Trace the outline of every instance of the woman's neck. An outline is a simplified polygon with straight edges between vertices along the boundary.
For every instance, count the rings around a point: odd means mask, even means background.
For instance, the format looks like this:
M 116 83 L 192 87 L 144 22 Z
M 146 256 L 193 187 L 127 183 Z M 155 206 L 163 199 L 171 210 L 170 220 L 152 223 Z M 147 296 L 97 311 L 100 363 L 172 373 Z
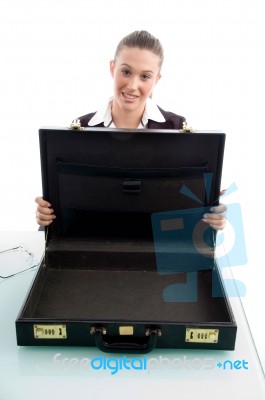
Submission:
M 144 110 L 140 111 L 139 110 L 131 111 L 124 110 L 122 109 L 113 102 L 112 109 L 111 114 L 112 112 L 112 119 L 116 128 L 134 129 L 138 128 L 139 125 L 141 121 Z

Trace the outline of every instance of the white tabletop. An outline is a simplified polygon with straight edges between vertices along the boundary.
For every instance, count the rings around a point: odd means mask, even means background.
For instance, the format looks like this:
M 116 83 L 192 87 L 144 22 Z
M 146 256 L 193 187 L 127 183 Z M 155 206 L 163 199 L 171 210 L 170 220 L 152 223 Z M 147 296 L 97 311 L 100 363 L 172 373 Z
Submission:
M 261 400 L 265 399 L 265 391 L 264 376 L 247 321 L 239 298 L 230 298 L 231 303 L 238 327 L 235 351 L 173 350 L 158 349 L 144 356 L 101 353 L 97 348 L 73 347 L 18 347 L 16 343 L 15 321 L 36 271 L 36 268 L 11 278 L 0 280 L 0 400 L 18 400 L 37 398 L 38 400 L 73 399 L 140 399 L 152 398 L 157 399 L 206 399 Z M 17 246 L 24 243 L 33 255 L 30 261 L 34 263 L 40 259 L 44 248 L 44 236 L 42 232 L 0 232 L 0 251 Z M 0 274 L 5 267 L 0 264 Z

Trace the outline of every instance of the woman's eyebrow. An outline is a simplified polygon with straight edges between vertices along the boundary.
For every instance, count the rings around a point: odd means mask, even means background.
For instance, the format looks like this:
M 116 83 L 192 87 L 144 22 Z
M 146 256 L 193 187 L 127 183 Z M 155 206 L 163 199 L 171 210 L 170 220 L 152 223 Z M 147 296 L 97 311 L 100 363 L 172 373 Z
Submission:
M 125 63 L 124 63 L 122 64 L 121 65 L 121 66 L 125 66 L 129 68 L 129 69 L 133 69 L 131 66 Z M 149 73 L 153 74 L 153 71 L 151 70 L 145 70 L 147 71 L 142 71 L 142 73 Z
M 131 69 L 132 69 L 132 67 L 125 63 L 121 64 L 121 66 L 125 66 Z

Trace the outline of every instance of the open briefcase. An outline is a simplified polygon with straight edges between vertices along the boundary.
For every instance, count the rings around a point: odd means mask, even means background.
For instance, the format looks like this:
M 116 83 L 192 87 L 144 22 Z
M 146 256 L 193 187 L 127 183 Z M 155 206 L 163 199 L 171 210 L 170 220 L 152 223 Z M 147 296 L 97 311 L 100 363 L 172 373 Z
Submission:
M 50 201 L 57 217 L 46 231 L 46 247 L 43 259 L 16 322 L 17 345 L 96 346 L 106 352 L 147 353 L 154 348 L 213 349 L 234 350 L 236 337 L 236 325 L 215 257 L 216 232 L 201 220 L 203 215 L 213 205 L 218 204 L 225 138 L 225 134 L 218 132 L 204 132 L 186 133 L 164 130 L 128 130 L 92 128 L 81 130 L 45 128 L 39 130 L 43 189 L 43 196 Z

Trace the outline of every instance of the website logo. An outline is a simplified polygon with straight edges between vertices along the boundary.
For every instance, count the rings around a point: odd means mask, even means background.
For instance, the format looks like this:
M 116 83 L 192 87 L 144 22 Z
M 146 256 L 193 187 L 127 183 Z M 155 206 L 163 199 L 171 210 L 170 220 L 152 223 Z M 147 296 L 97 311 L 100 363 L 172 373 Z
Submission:
M 166 357 L 162 356 L 154 357 L 149 357 L 145 356 L 141 357 L 129 357 L 125 355 L 118 357 L 107 357 L 102 355 L 92 358 L 63 357 L 61 353 L 58 353 L 54 355 L 52 362 L 53 368 L 57 370 L 76 370 L 93 371 L 96 373 L 105 373 L 113 375 L 117 375 L 121 373 L 144 373 L 149 374 L 156 371 L 170 371 L 174 372 L 183 371 L 207 371 L 219 369 L 219 370 L 230 371 L 248 370 L 248 363 L 245 359 L 239 360 L 231 360 L 229 359 L 221 362 L 213 357 L 190 357 L 185 355 L 177 357 Z
M 156 262 L 158 273 L 162 275 L 172 274 L 176 274 L 180 272 L 187 272 L 187 278 L 186 283 L 177 283 L 169 286 L 164 289 L 163 296 L 165 302 L 197 302 L 197 271 L 209 269 L 213 267 L 213 248 L 218 255 L 216 260 L 220 269 L 227 267 L 231 267 L 246 264 L 247 258 L 242 217 L 240 204 L 227 204 L 227 225 L 224 232 L 217 232 L 201 220 L 205 213 L 211 212 L 211 207 L 202 207 L 169 211 L 152 214 L 152 225 L 156 258 Z M 225 279 L 224 283 L 228 297 L 245 296 L 246 290 L 244 283 L 240 281 Z M 218 283 L 218 276 L 214 274 L 212 285 L 212 297 L 219 297 L 224 295 Z M 182 186 L 180 192 L 184 195 L 191 198 L 201 205 L 204 202 L 196 196 L 186 186 Z M 205 195 L 208 201 L 209 197 L 212 179 L 212 174 L 204 174 L 205 191 Z M 234 183 L 225 193 L 225 197 L 238 189 Z M 226 235 L 231 237 L 229 244 L 226 243 Z M 221 251 L 224 247 L 225 252 Z

